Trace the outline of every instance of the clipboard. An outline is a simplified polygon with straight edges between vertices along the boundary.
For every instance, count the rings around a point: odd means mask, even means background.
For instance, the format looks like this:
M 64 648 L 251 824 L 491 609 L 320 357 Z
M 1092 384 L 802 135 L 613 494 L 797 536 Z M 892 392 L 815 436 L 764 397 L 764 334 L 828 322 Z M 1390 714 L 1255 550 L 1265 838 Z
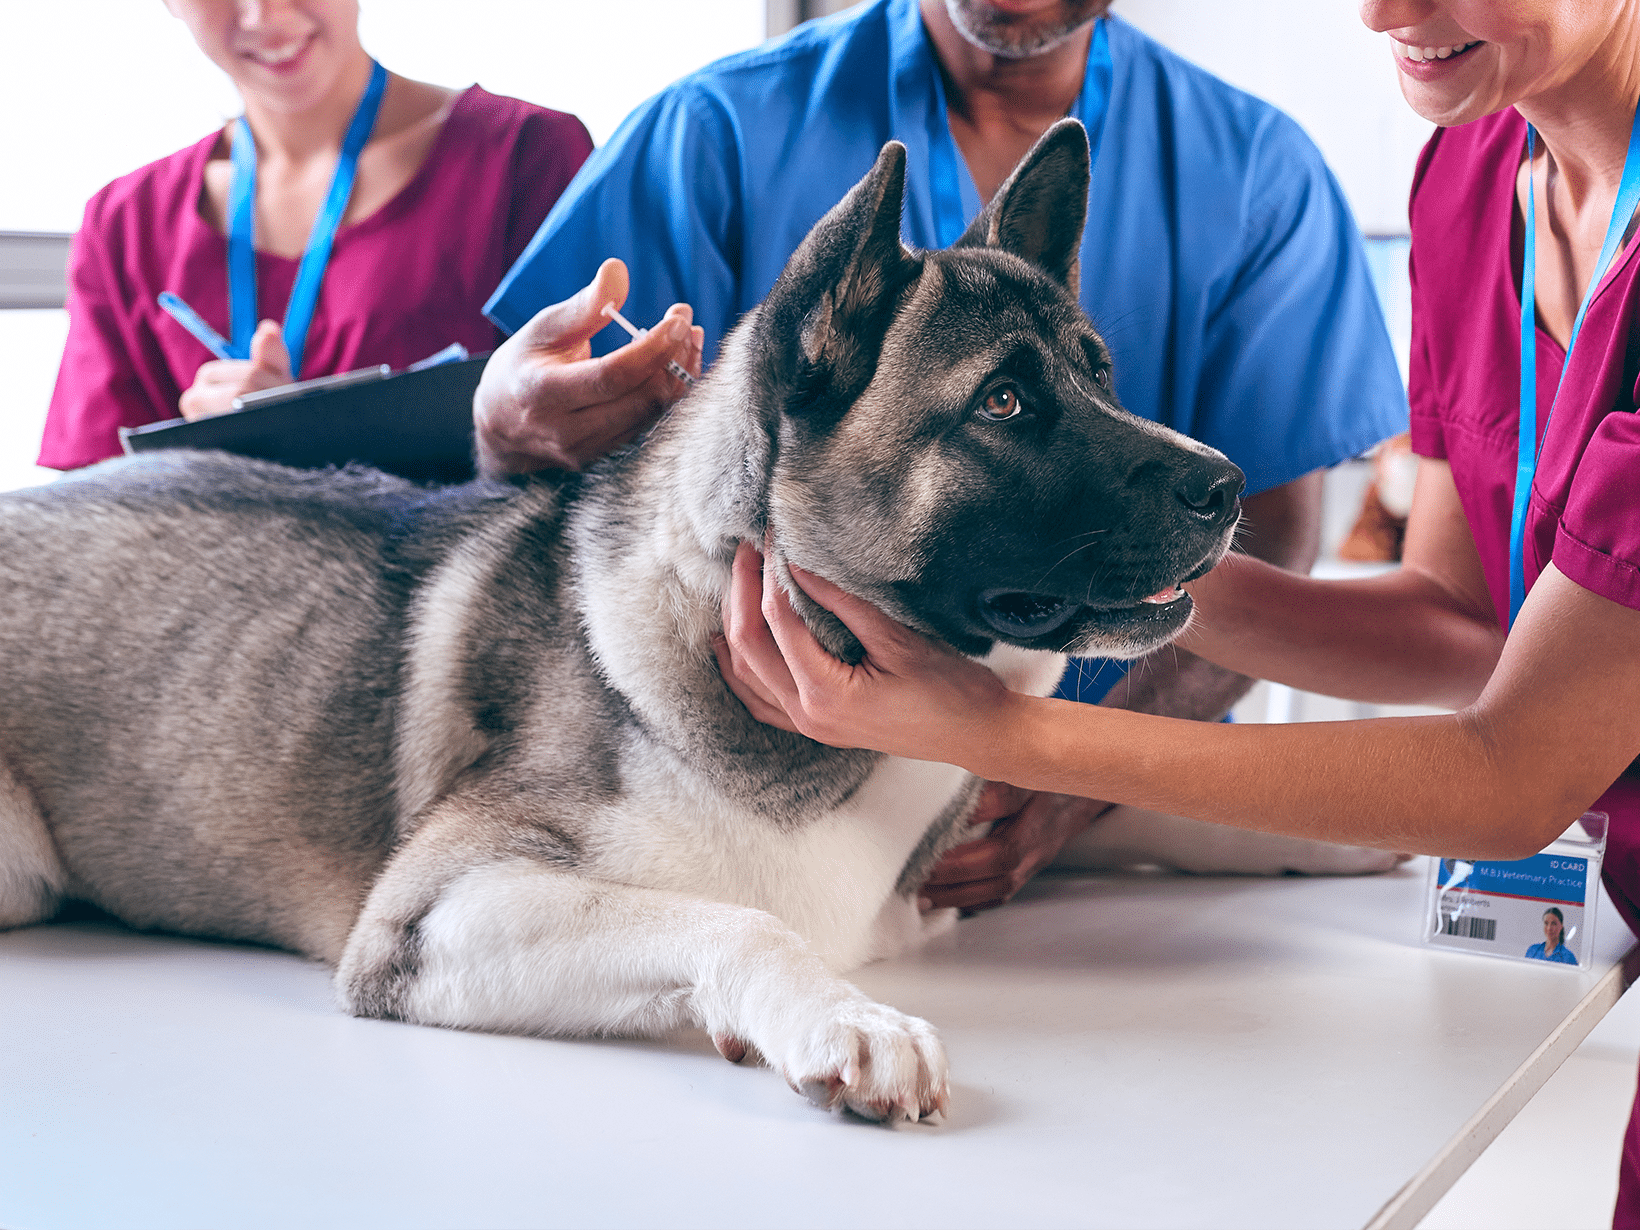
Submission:
M 364 383 L 303 391 L 287 399 L 193 421 L 178 418 L 119 430 L 123 449 L 129 454 L 173 448 L 215 449 L 308 469 L 360 462 L 417 482 L 457 483 L 474 477 L 472 403 L 488 354 L 416 371 L 407 371 Z

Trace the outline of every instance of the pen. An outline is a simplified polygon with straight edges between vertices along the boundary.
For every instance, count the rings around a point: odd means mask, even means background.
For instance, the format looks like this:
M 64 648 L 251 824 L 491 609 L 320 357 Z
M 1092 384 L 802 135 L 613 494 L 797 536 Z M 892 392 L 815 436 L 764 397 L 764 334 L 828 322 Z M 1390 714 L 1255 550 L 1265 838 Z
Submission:
M 633 325 L 611 304 L 606 304 L 602 310 L 602 314 L 610 318 L 627 332 L 635 341 L 645 336 L 647 331 L 640 330 Z M 668 373 L 692 388 L 696 383 L 695 379 L 679 364 L 675 360 L 667 362 Z
M 410 364 L 404 371 L 417 372 L 445 364 L 464 361 L 469 358 L 469 351 L 461 342 L 453 342 L 448 346 L 421 360 Z
M 157 294 L 157 304 L 219 359 L 234 359 L 229 343 L 178 296 L 168 291 Z

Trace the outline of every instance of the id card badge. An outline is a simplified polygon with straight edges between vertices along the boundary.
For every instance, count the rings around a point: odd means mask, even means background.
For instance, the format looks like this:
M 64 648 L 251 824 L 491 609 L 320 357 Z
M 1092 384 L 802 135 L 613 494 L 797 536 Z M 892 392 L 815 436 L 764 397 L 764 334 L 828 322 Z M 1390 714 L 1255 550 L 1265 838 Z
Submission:
M 1608 815 L 1588 811 L 1545 850 L 1524 860 L 1509 861 L 1433 860 L 1430 872 L 1423 942 L 1432 946 L 1572 969 L 1585 968 L 1592 953 L 1601 866 L 1607 839 Z

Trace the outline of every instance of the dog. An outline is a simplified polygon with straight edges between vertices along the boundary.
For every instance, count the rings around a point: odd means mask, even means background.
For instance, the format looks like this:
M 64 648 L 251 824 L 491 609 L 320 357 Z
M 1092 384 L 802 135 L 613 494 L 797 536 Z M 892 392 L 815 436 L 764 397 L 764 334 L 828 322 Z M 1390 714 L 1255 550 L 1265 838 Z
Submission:
M 1112 392 L 1110 355 L 1076 300 L 1090 157 L 1084 130 L 1069 119 L 1048 131 L 953 249 L 912 252 L 900 240 L 905 148 L 890 142 L 866 177 L 813 228 L 764 302 L 735 328 L 710 376 L 646 438 L 586 472 L 431 490 L 358 467 L 311 473 L 211 452 L 120 458 L 0 501 L 0 926 L 44 921 L 68 898 L 88 901 L 132 926 L 279 946 L 332 964 L 341 1005 L 359 1016 L 542 1036 L 647 1035 L 698 1025 L 736 1062 L 754 1051 L 814 1102 L 876 1120 L 921 1119 L 945 1108 L 947 1063 L 932 1027 L 866 997 L 839 974 L 902 949 L 934 923 L 917 912 L 916 888 L 942 851 L 962 839 L 981 784 L 959 768 L 819 745 L 755 721 L 726 688 L 711 647 L 737 543 L 769 541 L 772 562 L 822 643 L 848 661 L 862 652 L 844 627 L 790 584 L 789 565 L 803 566 L 987 664 L 1013 688 L 1046 695 L 1072 653 L 1137 658 L 1181 632 L 1191 613 L 1181 582 L 1204 573 L 1229 548 L 1244 476 L 1219 452 L 1124 412 Z

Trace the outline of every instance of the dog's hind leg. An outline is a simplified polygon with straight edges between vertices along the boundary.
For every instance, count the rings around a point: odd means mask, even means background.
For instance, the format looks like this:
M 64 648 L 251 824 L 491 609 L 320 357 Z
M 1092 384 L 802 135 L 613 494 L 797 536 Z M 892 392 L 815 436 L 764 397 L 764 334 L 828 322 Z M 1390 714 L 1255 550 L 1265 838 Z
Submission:
M 33 795 L 0 756 L 0 929 L 24 926 L 51 917 L 58 909 L 68 877 Z
M 373 890 L 336 976 L 343 1005 L 358 1015 L 396 1018 L 424 1024 L 562 1036 L 653 1035 L 690 1023 L 709 1031 L 726 1055 L 737 1056 L 749 1042 L 797 1089 L 824 1106 L 844 1105 L 867 1118 L 919 1118 L 942 1108 L 947 1097 L 944 1052 L 928 1023 L 874 1002 L 827 970 L 796 933 L 768 913 L 679 894 L 590 879 L 538 854 L 521 853 L 516 828 L 511 842 L 485 841 L 472 831 L 474 818 L 446 802 L 393 859 Z
M 1195 874 L 1277 875 L 1288 873 L 1311 875 L 1361 875 L 1390 871 L 1408 857 L 1395 852 L 1247 830 L 1119 805 L 1106 812 L 1091 828 L 1068 841 L 1050 866 L 1076 871 L 1098 871 L 1150 864 Z

